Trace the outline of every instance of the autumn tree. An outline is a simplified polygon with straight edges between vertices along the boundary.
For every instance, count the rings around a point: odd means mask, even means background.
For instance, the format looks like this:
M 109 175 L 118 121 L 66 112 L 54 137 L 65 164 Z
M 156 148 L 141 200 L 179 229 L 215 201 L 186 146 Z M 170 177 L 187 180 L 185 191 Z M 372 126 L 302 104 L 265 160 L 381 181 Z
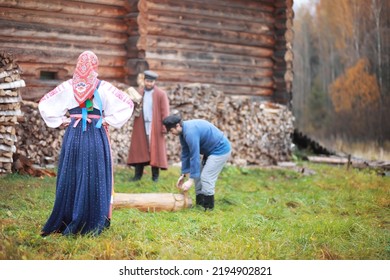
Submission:
M 361 139 L 367 139 L 367 133 L 376 134 L 373 124 L 378 118 L 377 114 L 373 115 L 372 112 L 377 111 L 378 100 L 380 99 L 379 89 L 376 77 L 368 72 L 369 67 L 367 59 L 361 59 L 354 65 L 346 70 L 345 74 L 336 79 L 330 86 L 330 93 L 335 113 L 343 117 L 338 119 L 342 120 L 344 127 L 342 131 L 346 132 L 351 136 L 358 137 Z
M 366 59 L 361 59 L 353 66 L 346 70 L 345 74 L 336 79 L 330 86 L 330 93 L 333 105 L 336 112 L 346 112 L 359 111 L 368 106 L 372 106 L 372 104 L 376 104 L 379 98 L 379 90 L 377 81 L 375 76 L 370 74 L 367 72 L 368 64 Z

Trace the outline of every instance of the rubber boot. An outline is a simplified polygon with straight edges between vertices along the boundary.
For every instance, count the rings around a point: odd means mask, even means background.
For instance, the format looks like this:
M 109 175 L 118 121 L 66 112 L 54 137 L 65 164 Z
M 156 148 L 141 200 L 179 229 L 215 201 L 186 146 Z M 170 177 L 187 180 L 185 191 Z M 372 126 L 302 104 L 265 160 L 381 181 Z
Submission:
M 131 180 L 132 182 L 141 180 L 143 174 L 144 166 L 141 164 L 136 164 L 135 167 L 135 172 L 134 176 Z
M 214 206 L 214 195 L 208 196 L 204 195 L 204 199 L 203 206 L 205 208 L 205 212 L 207 210 L 213 210 Z
M 152 167 L 152 179 L 154 182 L 158 182 L 159 174 L 159 169 L 160 171 L 159 167 Z
M 204 194 L 197 194 L 196 197 L 196 205 L 203 206 L 204 202 Z

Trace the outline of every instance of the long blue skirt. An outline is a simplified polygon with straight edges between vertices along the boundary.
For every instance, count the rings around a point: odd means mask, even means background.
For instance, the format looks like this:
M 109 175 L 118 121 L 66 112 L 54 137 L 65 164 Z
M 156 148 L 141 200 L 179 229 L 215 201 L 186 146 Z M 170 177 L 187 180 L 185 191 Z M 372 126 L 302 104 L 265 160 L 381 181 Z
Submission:
M 60 232 L 65 235 L 74 234 L 84 234 L 89 233 L 97 235 L 110 225 L 111 201 L 113 179 L 112 178 L 112 165 L 111 154 L 108 136 L 104 127 L 98 128 L 94 127 L 99 119 L 91 119 L 91 123 L 87 123 L 87 130 L 83 132 L 81 119 L 75 128 L 74 125 L 76 119 L 73 118 L 63 137 L 63 142 L 59 160 L 55 200 L 52 212 L 48 220 L 42 230 L 42 235 L 47 235 L 51 233 Z M 81 114 L 80 107 L 69 110 L 69 114 Z M 92 114 L 99 115 L 99 111 L 95 109 Z

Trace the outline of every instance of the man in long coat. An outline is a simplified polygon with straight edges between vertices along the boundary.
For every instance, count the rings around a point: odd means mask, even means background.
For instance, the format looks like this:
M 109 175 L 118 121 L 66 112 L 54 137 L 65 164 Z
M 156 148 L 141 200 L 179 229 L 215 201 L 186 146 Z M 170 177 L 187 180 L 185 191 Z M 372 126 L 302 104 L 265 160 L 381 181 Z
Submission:
M 165 127 L 161 121 L 169 115 L 169 100 L 166 93 L 155 85 L 158 75 L 154 72 L 148 70 L 144 72 L 144 87 L 139 88 L 139 92 L 142 96 L 141 111 L 139 116 L 135 117 L 131 139 L 131 143 L 128 155 L 127 164 L 135 167 L 135 174 L 131 181 L 137 181 L 141 179 L 145 166 L 150 164 L 152 172 L 152 180 L 157 182 L 159 177 L 159 170 L 168 168 L 165 137 L 166 131 Z

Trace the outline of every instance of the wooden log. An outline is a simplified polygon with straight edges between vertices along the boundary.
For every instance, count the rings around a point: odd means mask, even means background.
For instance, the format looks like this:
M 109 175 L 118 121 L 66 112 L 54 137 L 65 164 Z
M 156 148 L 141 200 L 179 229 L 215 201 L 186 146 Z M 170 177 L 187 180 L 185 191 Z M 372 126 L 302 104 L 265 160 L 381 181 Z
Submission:
M 21 46 L 10 43 L 4 43 L 4 48 L 12 51 L 15 56 L 23 57 L 23 61 L 19 61 L 20 66 L 22 63 L 38 61 L 42 63 L 63 64 L 67 64 L 75 66 L 78 56 L 88 47 L 76 48 L 66 45 L 63 50 L 54 44 L 50 44 L 45 47 L 39 47 L 39 45 L 31 43 L 30 48 L 26 45 Z M 103 49 L 95 49 L 98 44 L 93 44 L 87 46 L 99 57 L 99 66 L 124 67 L 126 59 L 126 51 L 122 48 L 115 47 L 112 51 Z M 51 48 L 50 52 L 46 51 Z M 65 51 L 66 47 L 70 47 Z
M 38 63 L 20 62 L 20 66 L 24 69 L 24 74 L 23 76 L 26 82 L 29 87 L 35 84 L 43 84 L 47 81 L 40 79 L 40 75 L 41 71 L 47 71 L 55 73 L 55 80 L 59 83 L 68 79 L 72 77 L 75 67 L 76 63 L 76 59 L 73 61 L 67 61 L 67 63 L 71 63 L 73 64 L 50 63 L 50 61 L 43 63 Z M 113 67 L 109 66 L 99 65 L 99 78 L 103 79 L 122 80 L 126 72 L 124 68 L 120 66 L 118 68 L 117 66 Z
M 85 16 L 100 17 L 112 17 L 112 18 L 124 16 L 126 14 L 126 10 L 121 6 L 108 5 L 104 5 L 103 8 L 101 4 L 85 3 L 78 1 L 70 1 L 54 0 L 48 1 L 44 0 L 26 1 L 18 1 L 13 0 L 9 1 L 2 1 L 2 7 L 17 8 L 31 10 L 47 11 L 52 13 L 73 14 L 77 14 Z
M 11 89 L 16 88 L 25 87 L 26 85 L 24 81 L 25 80 L 18 80 L 20 81 L 15 81 L 13 82 L 0 84 L 0 89 Z
M 21 71 L 18 69 L 11 69 L 13 70 L 4 71 L 0 73 L 0 79 L 10 76 L 12 76 L 16 74 L 17 75 L 19 75 Z
M 199 73 L 203 73 L 208 76 L 212 77 L 216 77 L 220 75 L 232 82 L 236 77 L 240 77 L 242 80 L 260 78 L 270 78 L 273 74 L 273 70 L 271 67 L 267 68 L 262 68 L 243 65 L 213 64 L 201 63 L 194 61 L 181 61 L 171 60 L 167 61 L 157 60 L 149 60 L 148 64 L 150 68 L 156 71 L 160 74 L 168 72 L 174 73 L 180 71 L 180 73 L 192 73 L 190 74 L 185 74 L 185 76 L 193 81 L 193 77 Z M 128 60 L 127 67 L 127 74 L 136 76 L 141 70 L 139 66 L 139 62 L 136 60 Z M 244 81 L 245 85 L 247 85 L 247 81 Z M 189 79 L 188 82 L 192 82 Z M 200 83 L 200 80 L 196 81 Z M 214 82 L 219 82 L 215 80 Z
M 37 24 L 54 26 L 61 26 L 69 28 L 78 29 L 85 29 L 90 30 L 95 29 L 99 29 L 99 32 L 104 32 L 109 31 L 126 33 L 127 28 L 121 19 L 112 18 L 96 17 L 90 18 L 83 15 L 66 14 L 43 11 L 19 9 L 20 8 L 8 8 L 2 7 L 2 20 L 17 21 L 26 23 Z
M 337 164 L 347 164 L 348 162 L 348 158 L 332 157 L 314 156 L 308 156 L 308 160 L 311 162 L 318 163 Z
M 187 208 L 192 207 L 192 199 L 187 196 L 183 194 L 165 193 L 114 193 L 114 200 L 113 204 L 114 208 L 134 208 L 138 209 L 142 211 L 152 212 L 165 211 L 175 211 Z
M 192 72 L 193 77 L 196 77 L 196 81 L 200 83 L 211 84 L 219 84 L 227 86 L 249 86 L 267 88 L 273 88 L 274 84 L 272 77 L 253 77 L 238 75 L 238 74 L 226 76 L 225 74 L 219 73 Z M 189 82 L 189 77 L 188 73 L 168 71 L 159 70 L 160 78 L 160 82 L 165 80 L 177 83 L 184 83 Z
M 264 48 L 257 46 L 251 46 L 227 44 L 211 41 L 193 40 L 193 39 L 165 37 L 148 35 L 147 39 L 143 36 L 131 36 L 126 44 L 127 49 L 133 51 L 133 52 L 141 50 L 158 49 L 164 49 L 168 50 L 175 49 L 185 49 L 189 51 L 210 52 L 222 52 L 226 54 L 239 55 L 244 55 L 252 57 L 258 57 L 269 58 L 273 56 L 273 48 Z
M 233 65 L 240 65 L 246 67 L 250 65 L 253 67 L 264 68 L 273 67 L 273 62 L 271 57 L 267 58 L 260 58 L 241 55 L 234 55 L 219 53 L 206 53 L 198 51 L 174 50 L 166 50 L 150 49 L 146 52 L 146 56 L 148 60 L 161 60 L 165 61 L 170 60 L 183 61 L 212 64 L 225 64 L 226 66 Z
M 19 38 L 30 39 L 26 42 L 34 41 L 44 43 L 49 41 L 53 42 L 54 41 L 61 40 L 61 44 L 56 43 L 61 46 L 67 42 L 72 42 L 72 47 L 76 42 L 80 44 L 80 43 L 84 42 L 100 44 L 122 45 L 126 42 L 127 36 L 125 32 L 121 33 L 106 31 L 97 32 L 93 29 L 76 29 L 74 30 L 68 27 L 57 26 L 53 24 L 49 25 L 37 25 L 37 24 L 29 26 L 21 22 L 13 22 L 4 20 L 0 20 L 0 36 L 8 37 L 11 31 L 17 33 Z
M 160 36 L 163 34 L 168 37 L 175 37 L 220 42 L 231 44 L 240 44 L 246 46 L 273 47 L 275 44 L 275 40 L 273 35 L 244 32 L 231 31 L 222 29 L 204 28 L 203 27 L 174 25 L 170 24 L 149 22 L 147 25 L 139 26 L 140 35 L 151 35 Z
M 0 96 L 5 97 L 17 97 L 19 94 L 20 93 L 16 90 L 6 90 L 0 89 Z
M 180 14 L 180 16 L 173 12 L 169 11 L 164 11 L 157 14 L 151 13 L 147 13 L 145 20 L 149 21 L 147 23 L 154 22 L 187 25 L 188 26 L 194 26 L 206 28 L 222 28 L 226 30 L 242 32 L 257 33 L 269 34 L 274 28 L 271 23 L 256 22 L 246 19 L 248 20 L 237 21 L 236 19 L 214 18 L 206 16 L 202 14 L 198 14 L 194 15 L 190 14 Z
M 103 0 L 83 0 L 83 2 L 86 2 L 94 4 L 100 4 L 106 6 L 104 5 L 115 6 L 122 7 L 120 8 L 126 7 L 128 0 L 109 0 L 111 1 Z
M 212 64 L 204 63 L 196 61 L 185 61 L 169 60 L 165 61 L 161 60 L 149 60 L 148 63 L 149 67 L 159 73 L 162 71 L 164 72 L 169 71 L 180 71 L 184 73 L 191 73 L 186 76 L 193 76 L 194 73 L 198 73 L 202 72 L 206 73 L 210 75 L 215 75 L 219 74 L 228 77 L 233 76 L 237 76 L 238 72 L 241 76 L 252 77 L 272 77 L 273 73 L 273 67 L 266 67 L 264 68 L 255 66 L 245 65 L 221 64 Z M 127 63 L 126 73 L 132 75 L 138 75 L 141 70 L 140 66 L 143 66 L 138 59 L 129 59 Z
M 197 3 L 194 1 L 182 1 L 178 2 L 175 0 L 166 0 L 163 2 L 160 0 L 140 0 L 138 5 L 139 11 L 146 13 L 159 13 L 168 10 L 176 13 L 177 14 L 183 14 L 204 15 L 213 18 L 228 18 L 234 20 L 249 20 L 255 22 L 261 22 L 274 23 L 273 9 L 268 6 L 262 6 L 268 8 L 267 10 L 262 8 L 254 9 L 248 9 L 245 5 L 232 7 L 232 6 L 221 3 L 220 5 L 214 5 L 214 1 L 205 1 L 202 3 Z

